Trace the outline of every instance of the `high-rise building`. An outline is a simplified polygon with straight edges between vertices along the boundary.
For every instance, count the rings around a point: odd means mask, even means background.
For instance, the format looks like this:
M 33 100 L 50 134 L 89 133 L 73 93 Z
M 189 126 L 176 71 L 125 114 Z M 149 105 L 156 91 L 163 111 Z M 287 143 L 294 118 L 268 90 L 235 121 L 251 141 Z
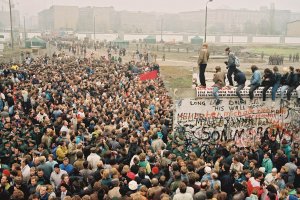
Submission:
M 77 30 L 78 19 L 79 13 L 79 8 L 76 6 L 55 6 L 57 5 L 53 6 L 48 9 L 44 10 L 39 13 L 39 25 L 41 30 L 49 31 L 70 30 Z

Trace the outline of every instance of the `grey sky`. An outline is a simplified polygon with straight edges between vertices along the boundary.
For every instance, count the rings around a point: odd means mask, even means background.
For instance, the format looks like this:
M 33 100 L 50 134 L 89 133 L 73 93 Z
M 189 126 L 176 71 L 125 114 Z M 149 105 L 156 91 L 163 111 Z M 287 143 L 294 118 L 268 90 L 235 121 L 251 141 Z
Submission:
M 82 7 L 85 6 L 113 6 L 117 10 L 142 11 L 151 11 L 173 13 L 184 11 L 193 11 L 206 8 L 205 7 L 207 0 L 11 0 L 16 3 L 16 7 L 20 10 L 22 15 L 36 15 L 36 13 L 52 5 L 74 5 Z M 275 9 L 284 9 L 289 10 L 296 11 L 300 12 L 300 0 L 215 0 L 209 4 L 209 8 L 229 8 L 236 9 L 245 8 L 258 10 L 262 6 L 266 6 L 270 7 L 271 2 L 275 2 Z M 0 0 L 3 1 L 9 1 L 7 0 Z

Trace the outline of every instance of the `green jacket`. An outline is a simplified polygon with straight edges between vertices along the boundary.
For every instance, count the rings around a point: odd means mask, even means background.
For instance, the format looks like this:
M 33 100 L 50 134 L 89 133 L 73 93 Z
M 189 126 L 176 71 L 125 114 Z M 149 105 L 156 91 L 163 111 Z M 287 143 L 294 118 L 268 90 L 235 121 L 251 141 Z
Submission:
M 264 158 L 262 162 L 262 167 L 266 168 L 265 169 L 265 174 L 271 173 L 273 166 L 273 164 L 270 158 Z

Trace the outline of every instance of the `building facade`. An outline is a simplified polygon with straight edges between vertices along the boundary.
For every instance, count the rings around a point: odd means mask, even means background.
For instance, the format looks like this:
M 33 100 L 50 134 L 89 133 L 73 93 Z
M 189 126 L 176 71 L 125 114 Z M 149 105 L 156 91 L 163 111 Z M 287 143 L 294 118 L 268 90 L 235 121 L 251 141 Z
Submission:
M 39 26 L 41 30 L 46 31 L 50 31 L 69 30 L 77 30 L 78 19 L 79 15 L 79 8 L 76 6 L 53 6 L 48 9 L 44 10 L 39 13 Z
M 127 33 L 146 33 L 146 34 L 163 32 L 186 32 L 200 34 L 204 33 L 205 15 L 205 10 L 194 11 L 190 12 L 183 12 L 174 14 L 124 11 L 115 11 L 113 7 L 87 7 L 79 8 L 75 6 L 52 6 L 52 7 L 39 13 L 39 24 L 41 30 L 52 30 L 71 29 L 79 32 L 116 33 L 121 31 Z M 287 10 L 276 10 L 274 6 L 269 7 L 263 7 L 259 10 L 252 10 L 242 9 L 238 10 L 222 9 L 208 9 L 207 28 L 207 33 L 211 35 L 218 35 L 222 34 L 233 35 L 285 35 L 287 30 L 286 26 L 289 21 L 300 20 L 300 13 L 291 12 Z
M 295 37 L 300 37 L 300 20 L 296 20 L 298 21 L 294 21 L 287 24 L 287 34 L 285 35 Z

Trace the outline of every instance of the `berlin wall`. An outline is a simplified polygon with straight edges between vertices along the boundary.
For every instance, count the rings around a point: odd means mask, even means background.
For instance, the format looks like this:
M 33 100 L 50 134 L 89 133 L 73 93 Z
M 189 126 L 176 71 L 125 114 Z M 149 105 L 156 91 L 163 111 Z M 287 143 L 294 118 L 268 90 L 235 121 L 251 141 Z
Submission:
M 184 134 L 186 145 L 189 147 L 192 141 L 197 141 L 203 152 L 208 154 L 208 148 L 210 143 L 214 143 L 220 140 L 225 141 L 231 140 L 235 142 L 236 146 L 240 148 L 253 146 L 256 141 L 260 141 L 264 134 L 275 134 L 278 141 L 281 142 L 285 137 L 294 147 L 298 147 L 300 143 L 300 121 L 299 106 L 296 101 L 292 101 L 289 106 L 285 103 L 281 103 L 278 97 L 274 106 L 269 95 L 267 101 L 263 102 L 260 96 L 261 90 L 256 91 L 254 102 L 249 107 L 249 98 L 245 96 L 246 103 L 240 103 L 239 99 L 232 95 L 232 89 L 222 90 L 221 105 L 216 105 L 215 99 L 211 97 L 209 88 L 207 91 L 202 93 L 198 91 L 198 99 L 184 99 L 176 101 L 174 120 L 174 132 L 177 134 Z M 243 95 L 246 96 L 247 88 Z

